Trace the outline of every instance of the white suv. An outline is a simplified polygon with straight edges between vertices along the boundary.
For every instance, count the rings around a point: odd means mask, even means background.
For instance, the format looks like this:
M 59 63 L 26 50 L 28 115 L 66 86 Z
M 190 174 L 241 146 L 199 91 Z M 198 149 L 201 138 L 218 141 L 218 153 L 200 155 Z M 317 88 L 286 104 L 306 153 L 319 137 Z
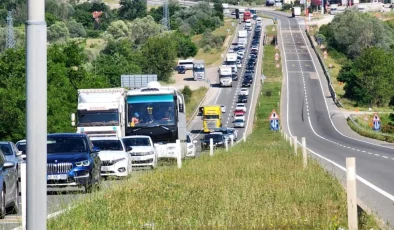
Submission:
M 246 105 L 243 103 L 237 103 L 236 106 L 235 110 L 241 110 L 245 112 L 246 112 L 247 108 L 246 110 Z
M 241 88 L 240 91 L 240 95 L 244 95 L 248 96 L 249 94 L 249 90 L 246 88 Z
M 137 135 L 135 136 L 131 136 L 123 137 L 122 140 L 127 152 L 131 155 L 132 159 L 132 167 L 150 167 L 153 169 L 157 167 L 158 155 L 152 140 L 149 136 Z

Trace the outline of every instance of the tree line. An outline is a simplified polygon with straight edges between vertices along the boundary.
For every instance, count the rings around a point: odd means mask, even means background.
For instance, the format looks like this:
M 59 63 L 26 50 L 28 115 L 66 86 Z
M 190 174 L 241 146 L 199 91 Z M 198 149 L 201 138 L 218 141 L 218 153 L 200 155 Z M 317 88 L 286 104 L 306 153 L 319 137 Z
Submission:
M 356 106 L 390 106 L 394 105 L 394 85 L 391 83 L 394 82 L 394 51 L 394 22 L 385 22 L 368 14 L 360 12 L 356 10 L 347 10 L 342 14 L 336 15 L 332 22 L 326 25 L 321 26 L 316 37 L 327 45 L 328 51 L 335 59 L 339 59 L 343 65 L 337 79 L 345 84 L 344 88 L 345 92 L 344 97 L 348 98 L 356 102 Z

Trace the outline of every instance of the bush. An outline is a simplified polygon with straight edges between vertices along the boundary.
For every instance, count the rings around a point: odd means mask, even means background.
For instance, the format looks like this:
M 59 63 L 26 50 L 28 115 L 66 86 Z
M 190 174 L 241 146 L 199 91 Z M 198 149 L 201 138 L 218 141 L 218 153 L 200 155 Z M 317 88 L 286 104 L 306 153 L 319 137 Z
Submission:
M 182 89 L 183 96 L 184 94 L 185 103 L 189 103 L 191 100 L 193 92 L 190 88 L 189 86 L 185 86 L 183 90 Z
M 212 48 L 210 45 L 206 45 L 205 47 L 204 45 L 203 51 L 206 53 L 210 52 Z
M 210 46 L 210 48 L 220 48 L 224 42 L 225 36 L 217 36 L 213 34 L 212 33 L 212 32 L 208 30 L 209 31 L 204 32 L 203 36 L 200 42 L 199 41 L 199 46 L 204 48 L 204 50 L 206 46 Z
M 99 38 L 101 33 L 101 31 L 97 30 L 87 30 L 87 36 L 91 38 Z

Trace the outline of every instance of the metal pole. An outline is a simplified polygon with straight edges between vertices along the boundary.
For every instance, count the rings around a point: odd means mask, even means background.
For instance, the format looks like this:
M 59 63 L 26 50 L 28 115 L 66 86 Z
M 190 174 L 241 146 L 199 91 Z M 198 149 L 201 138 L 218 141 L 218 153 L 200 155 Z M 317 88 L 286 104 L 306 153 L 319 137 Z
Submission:
M 22 229 L 25 230 L 26 228 L 26 163 L 22 163 L 21 166 L 21 190 L 22 208 Z
M 27 98 L 26 105 L 27 111 L 26 120 L 26 124 L 27 155 L 29 155 L 27 162 L 27 200 L 26 204 L 27 212 L 27 229 L 36 230 L 34 229 L 46 230 L 47 208 L 47 183 L 46 179 L 47 171 L 47 112 L 47 26 L 45 20 L 45 0 L 27 0 L 26 42 L 26 70 Z
M 356 170 L 355 159 L 356 158 L 352 157 L 350 158 L 346 158 L 347 180 L 347 194 L 348 216 L 348 226 L 349 230 L 356 230 L 358 229 L 358 225 L 357 202 L 356 181 Z

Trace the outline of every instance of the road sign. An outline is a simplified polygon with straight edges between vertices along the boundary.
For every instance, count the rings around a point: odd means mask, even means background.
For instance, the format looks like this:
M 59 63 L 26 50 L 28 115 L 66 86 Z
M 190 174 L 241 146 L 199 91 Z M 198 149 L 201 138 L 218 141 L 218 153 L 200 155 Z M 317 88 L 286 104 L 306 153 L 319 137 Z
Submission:
M 373 130 L 375 131 L 379 131 L 381 126 L 380 121 L 374 121 L 373 124 Z
M 279 54 L 277 53 L 276 52 L 275 57 L 279 57 Z
M 380 121 L 380 119 L 377 113 L 375 113 L 373 117 L 373 120 L 371 121 L 376 122 Z
M 272 29 L 272 31 L 276 31 L 274 26 Z
M 276 45 L 275 48 L 277 51 L 279 49 L 278 45 Z
M 278 120 L 279 119 L 279 115 L 276 113 L 275 109 L 273 109 L 269 117 L 270 120 Z
M 279 130 L 279 117 L 275 110 L 272 110 L 272 111 L 269 117 L 270 123 L 270 129 L 273 130 Z
M 280 59 L 279 58 L 278 56 L 275 56 L 275 59 L 276 61 Z
M 276 68 L 279 68 L 280 66 L 280 64 L 278 62 L 276 65 Z

